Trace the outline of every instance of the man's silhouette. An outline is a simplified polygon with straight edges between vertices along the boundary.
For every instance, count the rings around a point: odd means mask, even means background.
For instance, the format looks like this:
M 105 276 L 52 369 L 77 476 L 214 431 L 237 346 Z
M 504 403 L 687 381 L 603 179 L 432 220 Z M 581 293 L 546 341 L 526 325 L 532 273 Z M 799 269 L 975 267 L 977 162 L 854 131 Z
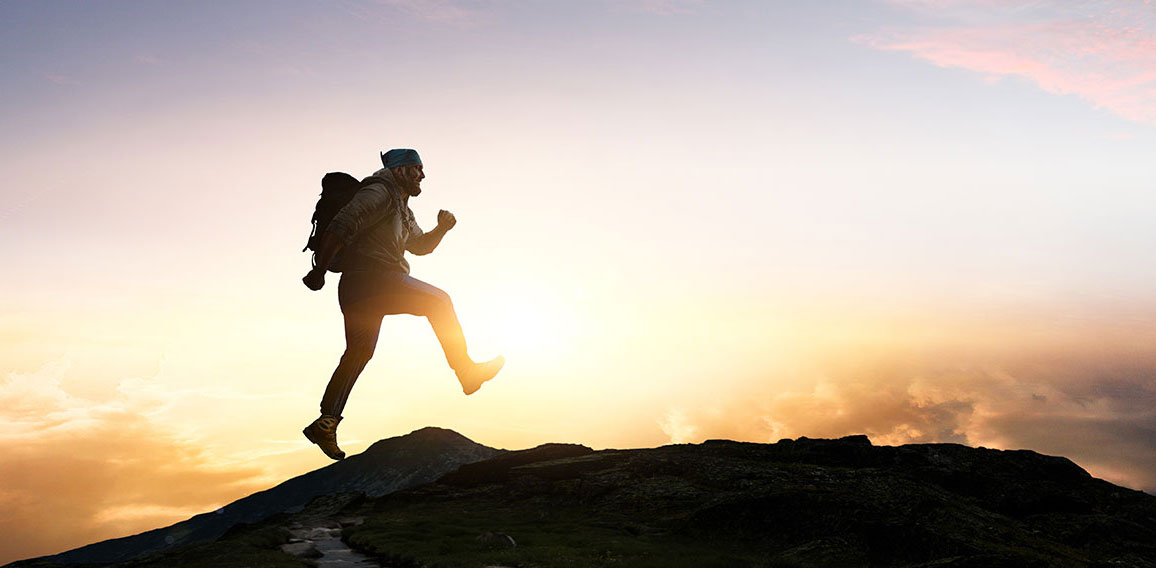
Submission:
M 321 240 L 314 267 L 302 280 L 312 290 L 322 289 L 326 271 L 340 250 L 343 271 L 339 284 L 338 296 L 345 323 L 346 348 L 321 400 L 321 415 L 302 432 L 330 458 L 341 460 L 345 454 L 337 445 L 336 429 L 348 396 L 355 382 L 374 352 L 383 315 L 408 314 L 424 316 L 428 319 L 442 347 L 449 365 L 456 373 L 465 394 L 470 395 L 500 370 L 505 361 L 501 356 L 484 363 L 476 363 L 469 358 L 464 337 L 449 295 L 436 287 L 411 277 L 404 252 L 422 255 L 432 252 L 456 222 L 454 215 L 445 210 L 439 211 L 437 228 L 426 233 L 419 228 L 407 200 L 421 193 L 420 183 L 425 177 L 419 154 L 411 149 L 395 149 L 381 155 L 384 167 L 362 182 L 362 188 L 333 218 Z

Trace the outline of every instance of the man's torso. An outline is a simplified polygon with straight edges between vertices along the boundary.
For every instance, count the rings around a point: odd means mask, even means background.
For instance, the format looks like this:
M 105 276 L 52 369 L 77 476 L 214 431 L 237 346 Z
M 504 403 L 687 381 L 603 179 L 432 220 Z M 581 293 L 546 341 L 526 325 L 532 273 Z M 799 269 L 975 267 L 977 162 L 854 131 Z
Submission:
M 332 230 L 347 241 L 345 250 L 341 252 L 343 271 L 399 271 L 409 274 L 410 268 L 404 256 L 408 241 L 421 235 L 421 231 L 398 183 L 388 169 L 381 169 L 365 180 L 363 187 L 337 215 L 331 223 Z

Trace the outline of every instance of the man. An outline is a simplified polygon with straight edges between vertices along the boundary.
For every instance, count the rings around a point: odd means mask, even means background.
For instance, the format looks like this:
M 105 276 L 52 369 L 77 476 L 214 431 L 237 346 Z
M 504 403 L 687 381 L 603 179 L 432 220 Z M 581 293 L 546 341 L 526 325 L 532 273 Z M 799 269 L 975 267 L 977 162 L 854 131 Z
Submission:
M 321 400 L 321 416 L 303 430 L 304 435 L 330 458 L 340 460 L 346 455 L 337 445 L 336 429 L 348 396 L 355 382 L 374 352 L 383 315 L 408 314 L 424 316 L 428 319 L 442 347 L 448 363 L 456 373 L 466 395 L 472 394 L 485 382 L 494 377 L 505 362 L 501 356 L 484 363 L 476 363 L 469 358 L 464 337 L 450 298 L 444 291 L 410 276 L 404 251 L 423 256 L 432 252 L 456 222 L 454 215 L 446 210 L 439 211 L 437 227 L 429 232 L 422 232 L 407 201 L 421 193 L 420 183 L 425 177 L 421 160 L 417 152 L 411 149 L 394 149 L 381 155 L 384 167 L 362 182 L 362 187 L 330 222 L 318 249 L 315 266 L 303 279 L 306 286 L 315 291 L 323 288 L 326 271 L 340 251 L 340 261 L 343 271 L 339 284 L 338 297 L 344 317 L 347 346 Z

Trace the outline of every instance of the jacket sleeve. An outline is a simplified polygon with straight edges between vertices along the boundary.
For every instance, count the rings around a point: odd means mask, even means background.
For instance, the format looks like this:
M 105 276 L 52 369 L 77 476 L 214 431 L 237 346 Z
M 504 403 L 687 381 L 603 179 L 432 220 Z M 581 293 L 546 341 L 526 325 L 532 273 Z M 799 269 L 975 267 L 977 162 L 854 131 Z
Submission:
M 433 251 L 437 243 L 430 243 L 431 239 L 424 232 L 417 223 L 415 218 L 411 212 L 407 212 L 405 223 L 407 233 L 406 250 L 412 254 L 419 255 L 423 255 L 428 254 Z
M 334 217 L 328 226 L 327 231 L 332 233 L 340 239 L 343 244 L 347 246 L 360 235 L 362 231 L 374 225 L 388 214 L 392 207 L 392 198 L 386 190 L 372 186 L 368 186 L 356 193 L 353 197 Z

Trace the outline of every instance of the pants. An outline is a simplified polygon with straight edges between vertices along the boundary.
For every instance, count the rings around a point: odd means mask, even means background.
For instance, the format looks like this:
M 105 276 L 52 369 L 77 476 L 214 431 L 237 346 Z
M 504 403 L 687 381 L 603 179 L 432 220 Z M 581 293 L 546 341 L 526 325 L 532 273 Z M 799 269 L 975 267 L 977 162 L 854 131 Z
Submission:
M 385 315 L 404 314 L 423 316 L 428 319 L 442 347 L 449 366 L 455 370 L 463 370 L 473 363 L 467 355 L 465 339 L 449 295 L 440 289 L 401 272 L 356 272 L 343 272 L 339 285 L 339 301 L 344 317 L 346 348 L 327 386 L 321 404 L 321 413 L 340 417 L 351 389 L 375 350 L 382 320 Z

